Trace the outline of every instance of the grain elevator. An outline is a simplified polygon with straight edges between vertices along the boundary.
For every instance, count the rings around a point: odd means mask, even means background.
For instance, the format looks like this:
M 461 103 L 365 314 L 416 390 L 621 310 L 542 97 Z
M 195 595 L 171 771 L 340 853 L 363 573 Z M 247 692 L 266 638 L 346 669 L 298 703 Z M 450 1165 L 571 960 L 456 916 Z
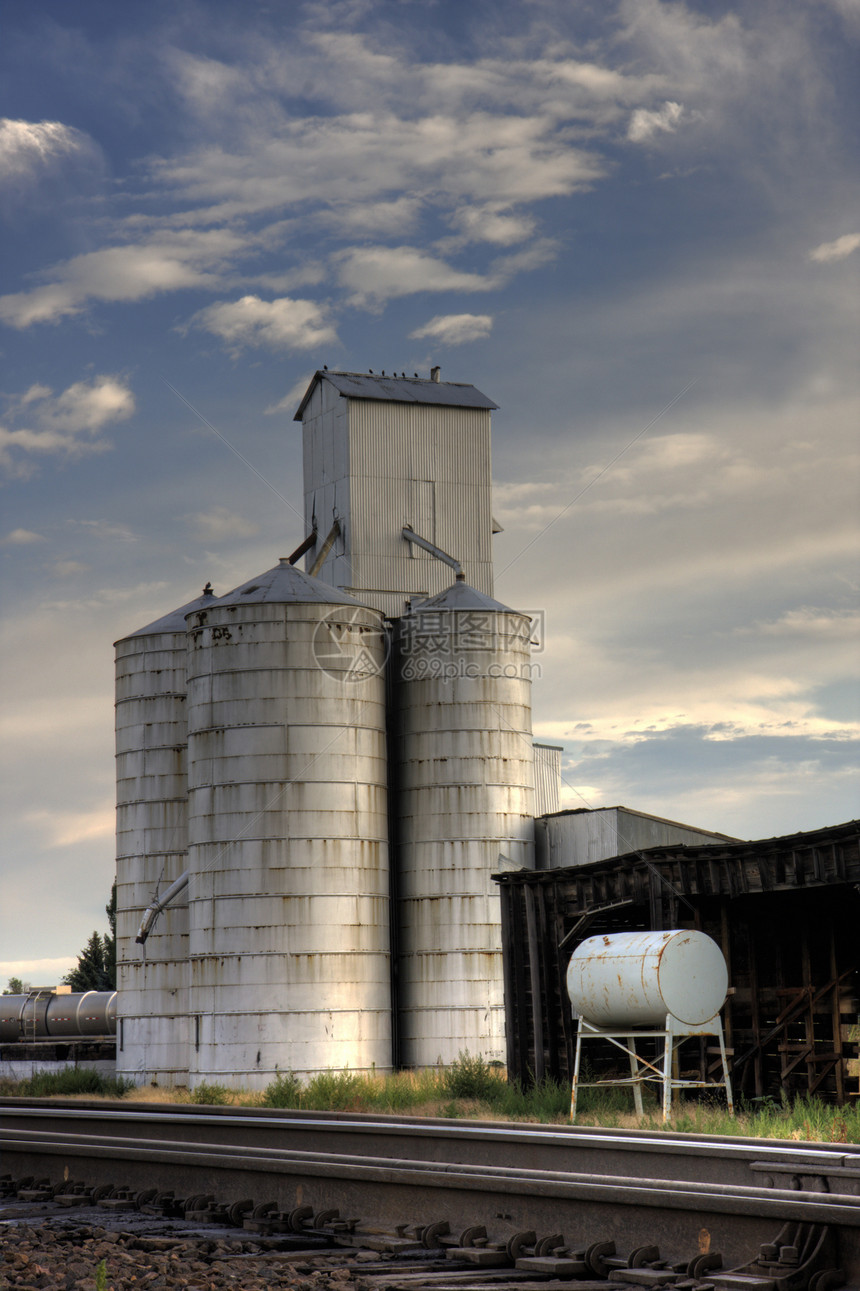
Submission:
M 305 535 L 293 554 L 224 595 L 204 594 L 116 644 L 118 983 L 117 1071 L 138 1081 L 264 1088 L 278 1071 L 365 1070 L 452 1062 L 463 1050 L 490 1060 L 505 1058 L 500 901 L 491 873 L 534 866 L 535 769 L 531 732 L 529 618 L 493 599 L 490 416 L 496 405 L 475 387 L 428 378 L 322 371 L 316 372 L 296 414 L 303 433 Z

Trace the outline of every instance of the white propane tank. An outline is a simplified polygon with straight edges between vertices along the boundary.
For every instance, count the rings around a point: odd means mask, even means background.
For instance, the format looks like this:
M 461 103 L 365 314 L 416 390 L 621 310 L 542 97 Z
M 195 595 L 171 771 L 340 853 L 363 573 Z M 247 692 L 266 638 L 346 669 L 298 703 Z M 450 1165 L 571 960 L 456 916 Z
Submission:
M 695 930 L 635 931 L 594 936 L 579 944 L 571 959 L 567 974 L 567 989 L 574 1010 L 593 1025 L 604 1029 L 629 1026 L 663 1027 L 668 1013 L 690 1027 L 706 1023 L 718 1013 L 727 995 L 728 972 L 720 947 L 708 936 Z

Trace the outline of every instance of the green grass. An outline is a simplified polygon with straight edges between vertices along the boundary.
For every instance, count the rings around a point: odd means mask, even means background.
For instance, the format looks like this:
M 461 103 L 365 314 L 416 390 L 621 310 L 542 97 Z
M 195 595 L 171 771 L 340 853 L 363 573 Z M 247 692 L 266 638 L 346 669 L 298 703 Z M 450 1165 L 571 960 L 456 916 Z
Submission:
M 403 1113 L 444 1118 L 498 1119 L 563 1124 L 569 1120 L 570 1092 L 569 1085 L 549 1079 L 528 1089 L 507 1082 L 501 1070 L 485 1060 L 465 1053 L 451 1066 L 381 1076 L 332 1071 L 313 1077 L 305 1084 L 293 1073 L 281 1073 L 261 1097 L 264 1106 L 321 1110 Z M 721 1098 L 679 1101 L 674 1108 L 669 1128 L 681 1132 L 835 1142 L 860 1143 L 860 1103 L 840 1108 L 814 1098 L 802 1098 L 785 1105 L 769 1099 L 738 1106 L 737 1115 L 731 1116 Z M 617 1088 L 581 1089 L 576 1123 L 613 1128 L 663 1129 L 661 1106 L 654 1091 L 643 1090 L 645 1112 L 641 1119 L 633 1115 L 631 1091 Z
M 40 1072 L 22 1080 L 0 1079 L 0 1094 L 25 1097 L 42 1097 L 76 1095 L 93 1095 L 111 1098 L 121 1098 L 134 1087 L 134 1082 L 120 1077 L 109 1076 L 88 1068 L 68 1067 L 58 1072 Z
M 200 1084 L 192 1092 L 175 1091 L 176 1100 L 208 1105 L 242 1105 L 365 1113 L 398 1114 L 449 1119 L 486 1119 L 563 1124 L 569 1121 L 570 1093 L 569 1085 L 549 1079 L 528 1089 L 507 1081 L 501 1067 L 463 1052 L 451 1066 L 384 1074 L 327 1070 L 304 1081 L 292 1072 L 280 1073 L 262 1094 L 233 1090 L 218 1084 Z M 739 1104 L 736 1117 L 730 1116 L 721 1097 L 695 1099 L 691 1096 L 677 1102 L 668 1128 L 681 1132 L 860 1144 L 860 1101 L 842 1108 L 809 1096 L 787 1104 L 768 1098 Z M 634 1116 L 629 1088 L 581 1088 L 576 1123 L 611 1128 L 663 1129 L 661 1109 L 655 1091 L 643 1090 L 645 1113 L 640 1119 Z M 64 1072 L 38 1074 L 25 1081 L 0 1080 L 0 1094 L 43 1097 L 77 1094 L 118 1098 L 135 1088 L 130 1082 L 80 1068 L 67 1068 Z
M 223 1085 L 203 1082 L 195 1087 L 188 1095 L 188 1101 L 194 1104 L 210 1105 L 230 1105 L 236 1100 L 236 1092 Z
M 459 1060 L 444 1069 L 443 1078 L 445 1090 L 452 1098 L 463 1099 L 473 1099 L 493 1105 L 500 1099 L 507 1084 L 504 1074 L 497 1067 L 491 1066 L 481 1055 L 473 1057 L 468 1052 L 460 1054 Z

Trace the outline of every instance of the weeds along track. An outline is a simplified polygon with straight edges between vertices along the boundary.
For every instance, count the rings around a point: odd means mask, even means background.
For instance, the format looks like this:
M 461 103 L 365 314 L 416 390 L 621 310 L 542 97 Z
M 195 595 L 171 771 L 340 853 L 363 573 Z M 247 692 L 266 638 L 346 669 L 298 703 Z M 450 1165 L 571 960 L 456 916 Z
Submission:
M 392 1259 L 419 1250 L 442 1262 L 429 1281 L 434 1286 L 534 1280 L 566 1281 L 584 1291 L 589 1285 L 677 1286 L 683 1291 L 830 1291 L 843 1285 L 860 1286 L 860 1147 L 854 1146 L 488 1122 L 431 1121 L 397 1117 L 170 1105 L 159 1106 L 10 1099 L 0 1102 L 0 1190 L 21 1204 L 44 1203 L 71 1209 L 95 1206 L 114 1216 L 137 1209 L 203 1224 L 243 1229 L 260 1237 L 378 1253 Z

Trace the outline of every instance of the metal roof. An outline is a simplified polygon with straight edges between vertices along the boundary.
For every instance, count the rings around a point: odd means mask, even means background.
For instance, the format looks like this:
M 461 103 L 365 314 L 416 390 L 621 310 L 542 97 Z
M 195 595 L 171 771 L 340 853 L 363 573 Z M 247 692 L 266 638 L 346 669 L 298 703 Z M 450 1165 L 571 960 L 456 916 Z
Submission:
M 736 836 L 731 836 L 720 832 L 662 817 L 620 804 L 597 808 L 585 807 L 562 809 L 555 812 L 545 814 L 545 819 L 555 819 L 559 817 L 575 815 L 597 815 L 620 811 L 647 820 L 712 837 L 715 841 L 720 840 L 731 842 L 741 842 Z M 671 844 L 661 844 L 658 846 L 674 846 Z M 565 747 L 563 746 L 547 746 L 551 747 Z
M 661 844 L 591 862 L 548 870 L 522 870 L 491 875 L 497 883 L 548 882 L 564 881 L 567 877 L 585 874 L 589 877 L 613 871 L 628 872 L 633 869 L 649 869 L 653 874 L 656 862 L 681 863 L 698 860 L 739 863 L 781 852 L 800 857 L 805 853 L 818 851 L 826 857 L 833 856 L 838 845 L 844 844 L 852 848 L 850 859 L 852 869 L 856 870 L 859 864 L 857 846 L 860 841 L 860 820 L 852 820 L 839 825 L 759 840 L 740 840 L 725 836 L 725 841 L 720 841 L 721 835 L 713 843 L 699 844 L 679 843 Z M 792 877 L 796 871 L 797 861 L 793 861 L 781 886 L 800 887 L 806 882 Z M 728 895 L 744 895 L 746 889 L 736 880 Z M 821 884 L 833 882 L 820 865 L 821 874 L 812 876 Z M 846 872 L 838 882 L 853 882 L 851 874 Z M 711 895 L 719 893 L 719 887 L 715 883 Z
M 508 613 L 521 613 L 485 595 L 464 581 L 459 580 L 441 593 L 422 601 L 414 607 L 413 614 L 419 614 L 427 610 L 481 610 Z
M 326 380 L 344 397 L 348 398 L 412 403 L 492 410 L 499 407 L 471 384 L 440 382 L 425 378 L 357 373 L 334 372 L 323 369 L 315 373 L 294 417 L 294 421 L 301 421 L 306 406 L 318 381 Z
M 361 602 L 327 583 L 305 573 L 290 564 L 287 557 L 281 557 L 277 566 L 235 588 L 217 601 L 218 606 L 267 602 L 304 604 L 311 603 L 324 603 L 362 606 Z
M 215 603 L 217 599 L 211 589 L 212 585 L 208 584 L 200 596 L 153 622 L 118 640 L 122 641 L 141 636 L 186 631 L 186 616 L 190 613 Z

